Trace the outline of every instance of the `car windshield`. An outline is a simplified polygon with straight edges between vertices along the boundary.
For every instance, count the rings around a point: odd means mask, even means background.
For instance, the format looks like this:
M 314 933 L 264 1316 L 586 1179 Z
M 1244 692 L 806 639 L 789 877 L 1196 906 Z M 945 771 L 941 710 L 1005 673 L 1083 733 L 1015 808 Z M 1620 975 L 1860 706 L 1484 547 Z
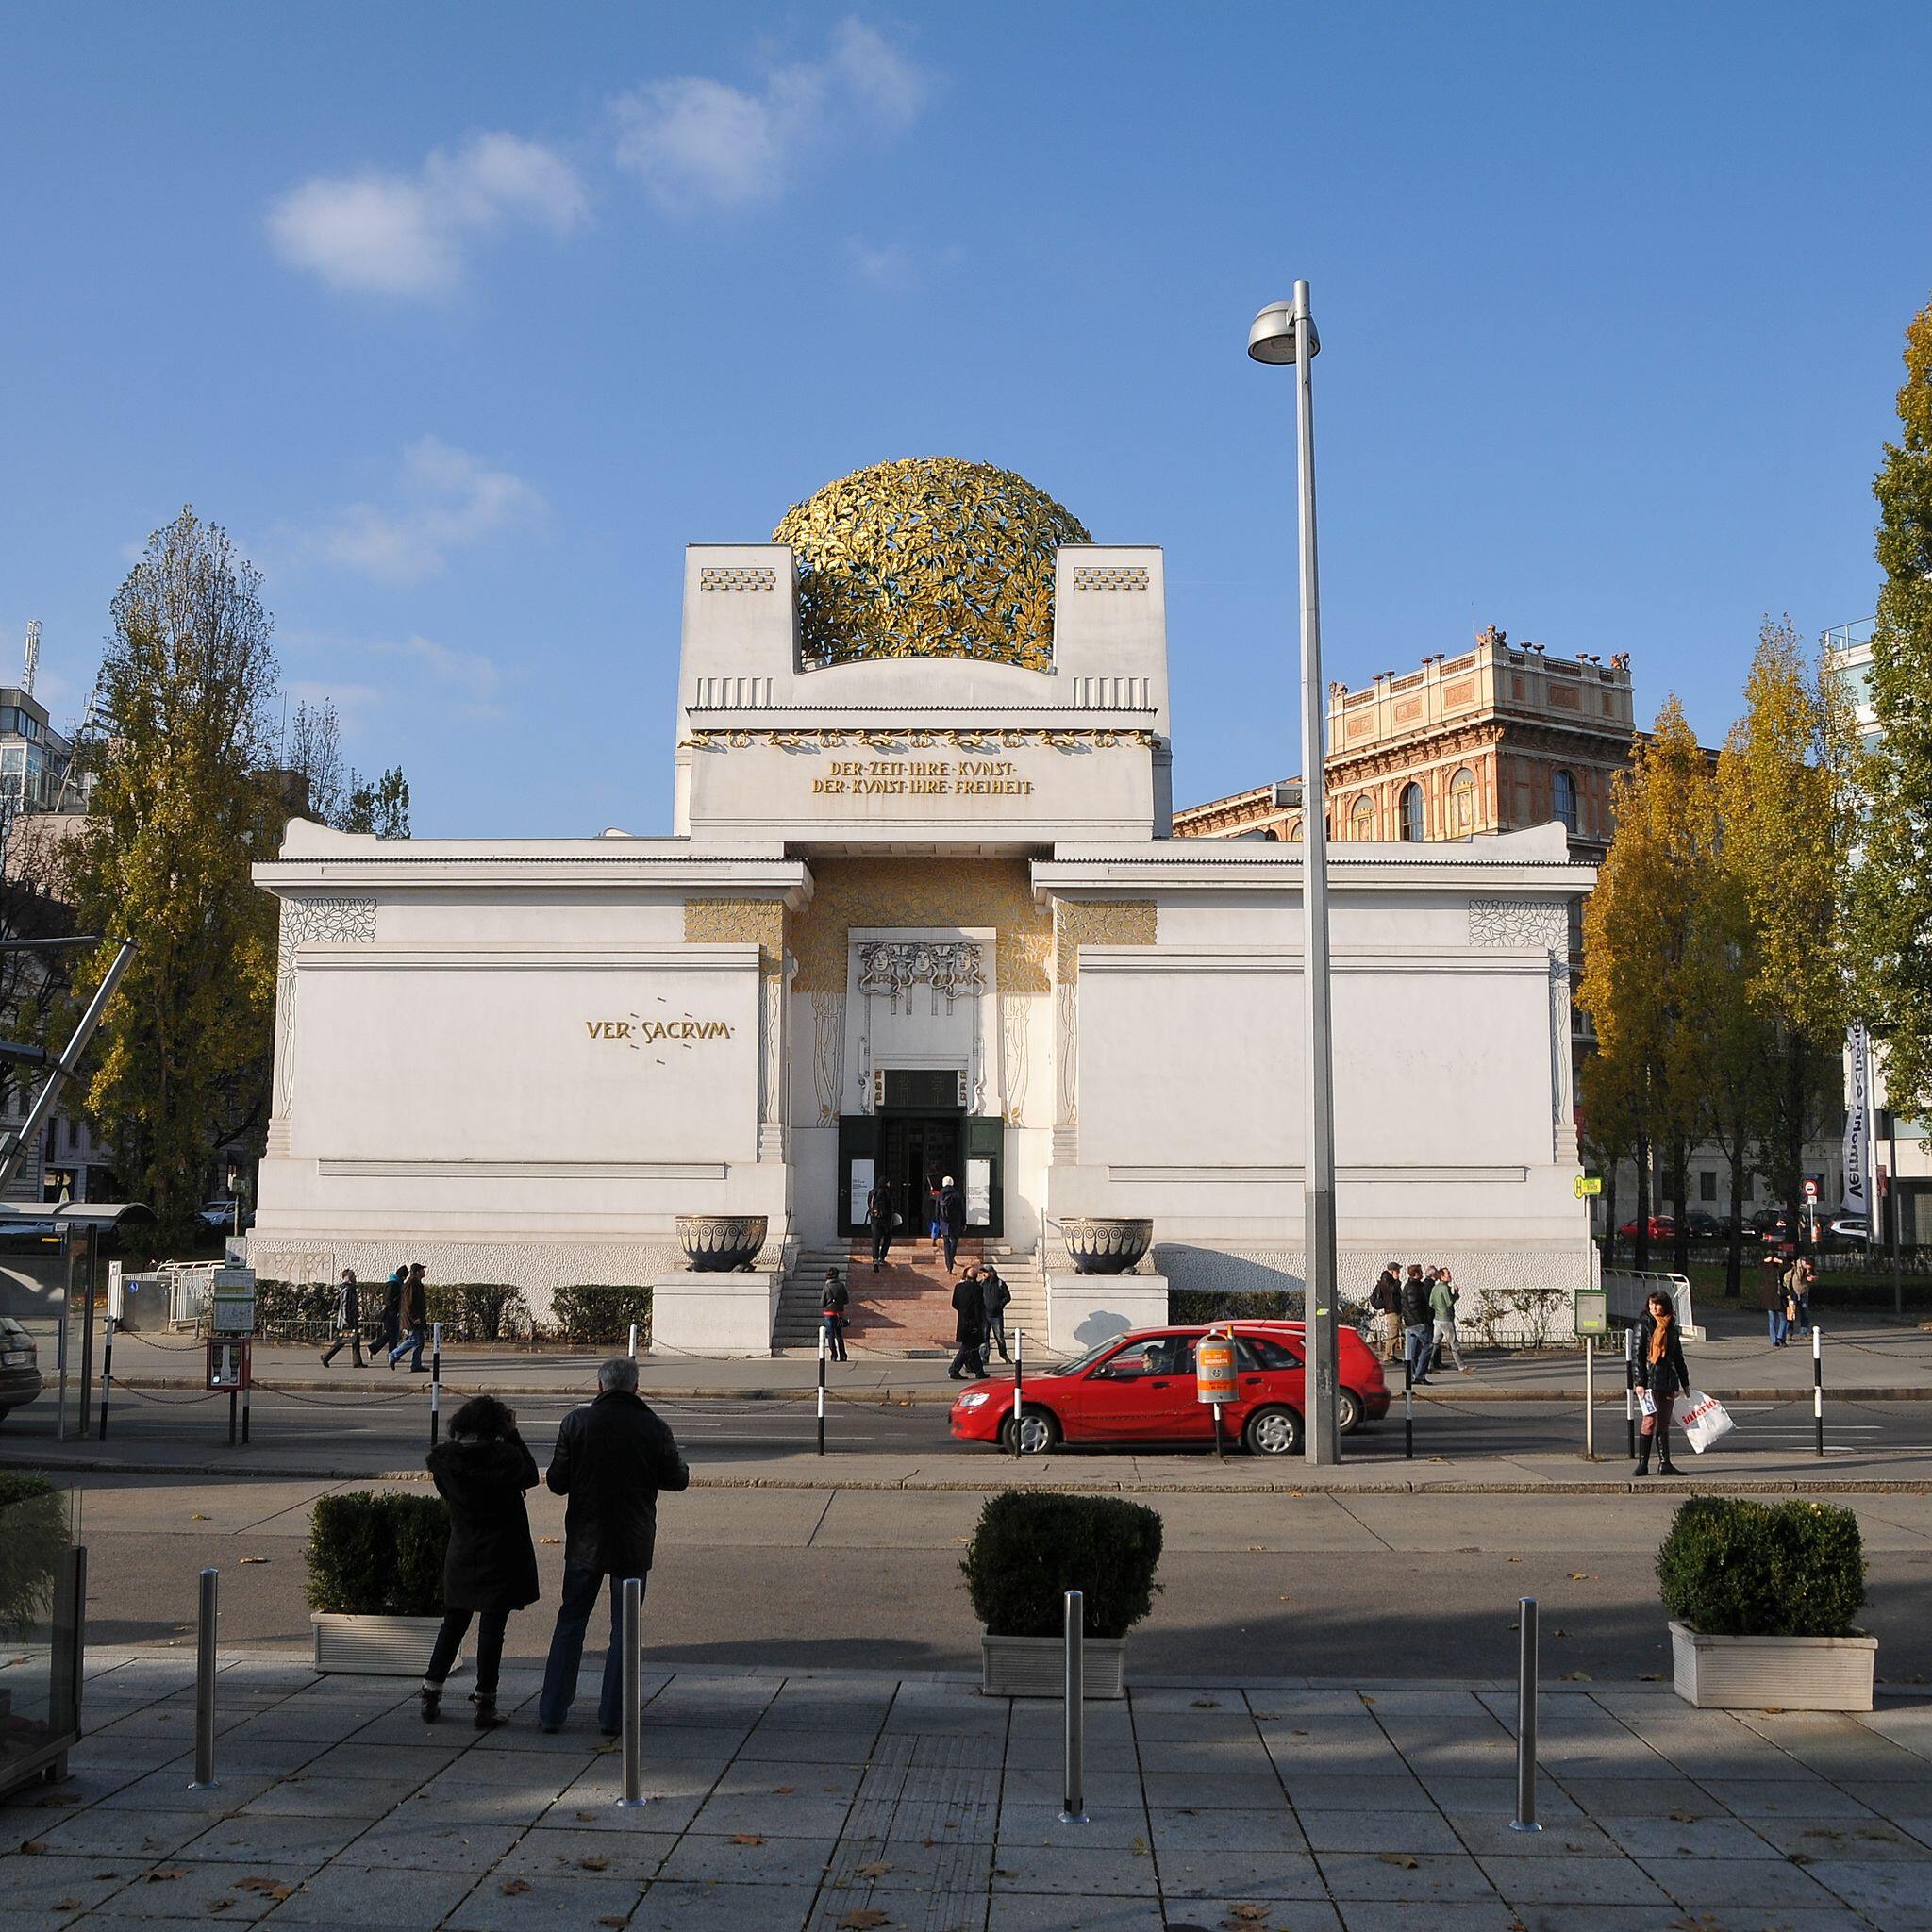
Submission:
M 1047 1372 L 1058 1375 L 1074 1375 L 1083 1374 L 1104 1357 L 1109 1354 L 1120 1345 L 1122 1337 L 1114 1336 Z

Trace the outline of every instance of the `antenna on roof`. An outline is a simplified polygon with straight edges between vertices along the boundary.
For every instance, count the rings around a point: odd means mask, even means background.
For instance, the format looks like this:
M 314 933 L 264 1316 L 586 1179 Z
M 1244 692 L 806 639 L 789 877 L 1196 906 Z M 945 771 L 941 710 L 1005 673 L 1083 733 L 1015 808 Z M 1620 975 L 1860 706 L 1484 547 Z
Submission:
M 26 624 L 23 678 L 21 688 L 25 695 L 32 696 L 39 666 L 41 624 L 39 620 L 31 620 Z

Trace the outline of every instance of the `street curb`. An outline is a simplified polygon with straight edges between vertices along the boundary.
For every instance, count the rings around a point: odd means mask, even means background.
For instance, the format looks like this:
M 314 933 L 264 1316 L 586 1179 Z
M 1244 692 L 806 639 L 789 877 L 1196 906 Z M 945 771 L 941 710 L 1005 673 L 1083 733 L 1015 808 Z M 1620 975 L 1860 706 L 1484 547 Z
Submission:
M 1023 1486 L 1044 1492 L 1257 1496 L 1294 1499 L 1371 1495 L 1542 1495 L 1625 1497 L 1651 1494 L 1932 1494 L 1932 1479 L 1753 1477 L 1658 1477 L 1645 1479 L 1480 1481 L 1420 1478 L 1366 1480 L 1342 1484 L 1299 1482 L 1217 1484 L 1166 1480 L 1044 1479 Z M 235 1463 L 136 1463 L 103 1457 L 49 1459 L 0 1456 L 0 1467 L 29 1468 L 45 1474 L 80 1474 L 426 1484 L 431 1480 L 424 1469 L 387 1471 L 310 1466 L 239 1469 Z M 875 1478 L 841 1476 L 829 1467 L 824 1476 L 711 1475 L 692 1470 L 690 1487 L 694 1490 L 845 1491 L 916 1493 L 998 1493 L 1016 1486 L 1008 1478 Z
M 1522 1403 L 1583 1404 L 1586 1392 L 1581 1388 L 1415 1390 L 1416 1402 L 1454 1406 Z M 641 1385 L 640 1394 L 664 1400 L 729 1400 L 754 1402 L 815 1401 L 816 1386 L 738 1388 Z M 539 1383 L 510 1379 L 487 1383 L 446 1376 L 440 1383 L 445 1396 L 490 1393 L 538 1396 L 578 1396 L 589 1401 L 591 1391 L 586 1382 Z M 861 1391 L 827 1390 L 827 1401 L 876 1406 L 951 1406 L 958 1391 L 918 1386 Z M 1932 1402 L 1932 1384 L 1883 1387 L 1831 1387 L 1825 1391 L 1832 1402 Z M 1722 1402 L 1810 1402 L 1811 1388 L 1727 1388 L 1698 1385 Z M 253 1386 L 273 1392 L 310 1393 L 353 1391 L 355 1386 L 339 1380 L 258 1378 Z M 200 1378 L 115 1376 L 114 1386 L 133 1391 L 208 1392 Z M 1624 1389 L 1621 1381 L 1598 1388 L 1597 1407 L 1621 1407 Z M 396 1392 L 388 1382 L 376 1385 L 387 1393 Z M 427 1399 L 427 1379 L 419 1385 Z

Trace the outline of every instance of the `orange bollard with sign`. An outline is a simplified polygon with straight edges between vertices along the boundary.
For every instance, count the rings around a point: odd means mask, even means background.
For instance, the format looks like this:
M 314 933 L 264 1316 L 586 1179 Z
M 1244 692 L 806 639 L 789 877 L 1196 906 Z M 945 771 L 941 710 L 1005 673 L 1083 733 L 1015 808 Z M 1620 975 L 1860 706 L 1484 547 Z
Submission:
M 1212 1405 L 1215 1449 L 1218 1460 L 1222 1456 L 1221 1406 L 1234 1400 L 1237 1392 L 1235 1350 L 1232 1335 L 1207 1333 L 1199 1338 L 1195 1349 L 1196 1400 Z

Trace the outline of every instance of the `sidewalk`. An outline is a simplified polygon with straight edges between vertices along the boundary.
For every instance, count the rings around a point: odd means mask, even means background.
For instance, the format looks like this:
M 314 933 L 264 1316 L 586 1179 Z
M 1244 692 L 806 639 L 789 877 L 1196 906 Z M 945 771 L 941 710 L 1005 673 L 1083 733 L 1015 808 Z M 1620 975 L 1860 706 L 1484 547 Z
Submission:
M 1758 1321 L 1724 1307 L 1699 1312 L 1724 1332 L 1686 1349 L 1696 1385 L 1725 1401 L 1768 1400 L 1810 1391 L 1813 1370 L 1808 1342 L 1773 1349 Z M 1872 1400 L 1932 1400 L 1932 1335 L 1914 1326 L 1868 1318 L 1824 1333 L 1824 1372 L 1829 1390 Z M 640 1357 L 641 1391 L 664 1398 L 810 1399 L 816 1389 L 817 1362 L 810 1355 L 770 1358 L 713 1357 L 651 1349 Z M 593 1388 L 597 1363 L 612 1350 L 570 1352 L 448 1343 L 442 1355 L 442 1385 L 451 1393 L 576 1394 Z M 1542 1353 L 1468 1352 L 1472 1374 L 1447 1376 L 1417 1391 L 1418 1402 L 1583 1401 L 1581 1350 Z M 834 1399 L 951 1404 L 958 1386 L 946 1378 L 946 1359 L 874 1356 L 856 1349 L 849 1363 L 831 1365 L 827 1384 Z M 355 1370 L 346 1352 L 325 1370 L 316 1346 L 256 1344 L 252 1369 L 257 1381 L 305 1393 L 371 1385 L 389 1391 L 408 1377 L 407 1368 Z M 114 1342 L 115 1379 L 131 1387 L 162 1391 L 203 1387 L 205 1354 L 198 1340 L 123 1335 Z M 1598 1399 L 1622 1403 L 1623 1358 L 1599 1355 L 1595 1368 Z M 1029 1346 L 1026 1357 L 1036 1373 L 1052 1360 Z
M 216 1790 L 190 1792 L 192 1662 L 140 1650 L 91 1660 L 87 1737 L 65 1787 L 19 1796 L 0 1813 L 0 1924 L 57 1932 L 150 1932 L 158 1920 L 481 1932 L 611 1927 L 637 1932 L 1826 1932 L 1925 1926 L 1932 1890 L 1932 1704 L 1895 1700 L 1867 1718 L 1691 1711 L 1659 1684 L 1554 1685 L 1541 1700 L 1541 1835 L 1512 1833 L 1513 1695 L 1497 1683 L 1326 1683 L 1294 1679 L 1138 1685 L 1127 1703 L 1087 1705 L 1087 1824 L 1059 1824 L 1059 1704 L 982 1699 L 969 1680 L 944 1675 L 645 1671 L 644 1809 L 618 1810 L 620 1762 L 582 1702 L 565 1733 L 543 1738 L 531 1722 L 534 1668 L 506 1673 L 511 1726 L 482 1738 L 467 1727 L 460 1675 L 441 1725 L 424 1726 L 405 1681 L 317 1676 L 287 1653 L 227 1654 L 222 1673 Z

